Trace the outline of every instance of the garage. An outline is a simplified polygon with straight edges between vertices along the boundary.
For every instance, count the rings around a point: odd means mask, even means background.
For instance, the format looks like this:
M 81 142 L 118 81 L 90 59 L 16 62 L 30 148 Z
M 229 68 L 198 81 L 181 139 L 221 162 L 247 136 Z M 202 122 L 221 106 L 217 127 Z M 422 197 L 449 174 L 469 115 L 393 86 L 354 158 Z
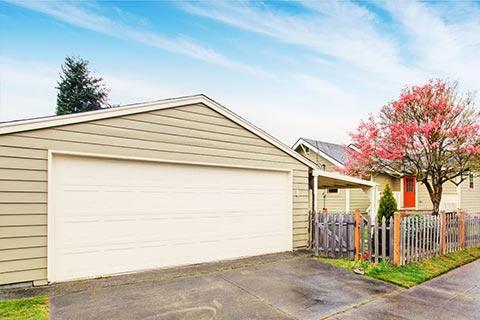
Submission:
M 90 278 L 157 268 L 170 267 L 293 250 L 306 247 L 309 242 L 309 179 L 316 165 L 265 132 L 223 106 L 203 95 L 192 96 L 135 104 L 82 113 L 0 123 L 0 285 L 45 285 L 49 283 Z
M 292 250 L 291 170 L 268 170 L 233 167 L 120 159 L 107 157 L 78 156 L 52 152 L 50 190 L 49 237 L 49 281 L 65 281 L 163 267 L 197 263 Z

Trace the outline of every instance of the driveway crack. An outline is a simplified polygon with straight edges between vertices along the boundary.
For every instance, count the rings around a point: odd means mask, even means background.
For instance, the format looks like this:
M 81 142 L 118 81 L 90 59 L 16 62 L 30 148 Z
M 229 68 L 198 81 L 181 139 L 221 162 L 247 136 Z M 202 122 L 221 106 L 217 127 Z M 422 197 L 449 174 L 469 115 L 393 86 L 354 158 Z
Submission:
M 228 279 L 224 277 L 220 274 L 217 274 L 216 276 L 243 291 L 251 296 L 255 298 L 262 303 L 267 305 L 273 308 L 277 311 L 293 319 L 299 319 L 278 307 L 274 305 L 270 302 L 262 297 L 249 290 L 248 289 L 243 287 L 238 283 L 232 280 Z

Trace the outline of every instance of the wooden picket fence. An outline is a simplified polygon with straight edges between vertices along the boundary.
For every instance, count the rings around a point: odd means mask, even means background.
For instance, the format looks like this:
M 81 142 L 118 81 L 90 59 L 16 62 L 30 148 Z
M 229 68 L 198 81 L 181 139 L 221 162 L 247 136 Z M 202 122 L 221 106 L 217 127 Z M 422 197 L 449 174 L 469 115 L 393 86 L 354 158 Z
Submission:
M 379 263 L 382 259 L 388 261 L 393 261 L 393 227 L 394 221 L 392 217 L 387 221 L 384 216 L 380 222 L 376 216 L 373 221 L 369 215 L 367 218 L 362 217 L 360 221 L 360 258 L 376 263 Z
M 423 215 L 416 215 L 403 218 L 401 221 L 400 250 L 400 264 L 402 265 L 439 255 L 442 253 L 441 241 L 442 223 L 441 216 Z
M 316 255 L 320 254 L 325 257 L 346 258 L 353 258 L 354 252 L 354 231 L 355 223 L 353 214 L 322 214 L 317 217 L 315 232 L 314 234 L 316 246 L 315 247 Z
M 480 216 L 468 216 L 463 212 L 448 214 L 442 212 L 439 216 L 426 215 L 403 216 L 397 213 L 387 221 L 385 217 L 381 220 L 362 217 L 357 210 L 354 214 L 314 214 L 314 246 L 315 254 L 335 258 L 351 258 L 357 260 L 362 259 L 377 263 L 383 260 L 399 265 L 403 265 L 440 255 L 480 245 Z

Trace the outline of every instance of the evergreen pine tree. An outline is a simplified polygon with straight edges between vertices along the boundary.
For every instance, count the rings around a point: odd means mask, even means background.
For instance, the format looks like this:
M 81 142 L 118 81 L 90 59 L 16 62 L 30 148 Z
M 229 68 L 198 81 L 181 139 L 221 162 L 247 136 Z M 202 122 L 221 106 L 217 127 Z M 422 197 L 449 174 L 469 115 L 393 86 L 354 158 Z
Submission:
M 108 106 L 108 90 L 103 83 L 103 79 L 91 76 L 88 67 L 88 61 L 79 58 L 71 57 L 66 57 L 64 65 L 62 65 L 62 72 L 60 75 L 60 80 L 56 89 L 58 89 L 57 98 L 57 105 L 56 114 L 61 115 L 101 109 Z
M 378 217 L 379 221 L 381 221 L 382 217 L 386 217 L 387 222 L 397 210 L 397 204 L 393 194 L 392 190 L 389 185 L 387 183 L 380 199 L 378 211 Z

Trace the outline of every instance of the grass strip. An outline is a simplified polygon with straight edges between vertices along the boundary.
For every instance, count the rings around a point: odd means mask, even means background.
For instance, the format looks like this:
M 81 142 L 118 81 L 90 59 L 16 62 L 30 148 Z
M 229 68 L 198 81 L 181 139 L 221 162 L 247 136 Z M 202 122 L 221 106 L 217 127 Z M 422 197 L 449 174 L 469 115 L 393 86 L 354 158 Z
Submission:
M 480 258 L 480 247 L 471 248 L 424 260 L 425 261 L 411 263 L 407 265 L 399 267 L 387 263 L 382 261 L 379 265 L 365 261 L 355 262 L 351 260 L 341 259 L 321 258 L 317 258 L 319 261 L 339 267 L 352 270 L 356 267 L 362 267 L 365 271 L 365 275 L 386 281 L 408 288 L 431 279 L 451 270 L 476 260 Z
M 13 300 L 0 301 L 0 319 L 5 320 L 48 320 L 49 316 L 49 312 L 48 297 L 44 296 L 39 296 L 37 297 Z

